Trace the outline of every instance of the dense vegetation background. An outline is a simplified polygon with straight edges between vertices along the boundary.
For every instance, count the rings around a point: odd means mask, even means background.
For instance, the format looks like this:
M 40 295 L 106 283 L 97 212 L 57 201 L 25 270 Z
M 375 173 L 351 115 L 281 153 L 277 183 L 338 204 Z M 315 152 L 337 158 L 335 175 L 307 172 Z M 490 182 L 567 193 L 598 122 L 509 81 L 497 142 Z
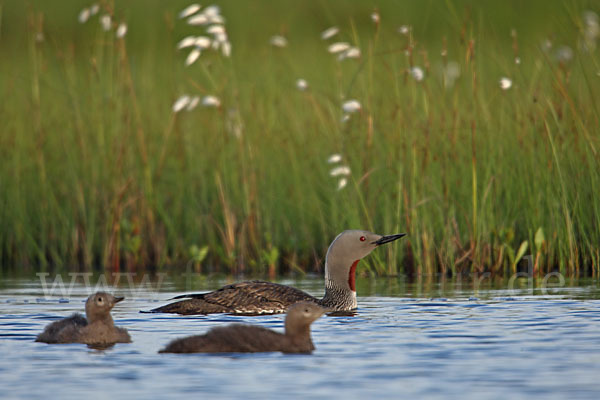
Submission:
M 502 274 L 514 271 L 527 259 L 538 273 L 554 270 L 572 274 L 598 274 L 600 267 L 599 89 L 600 85 L 598 2 L 589 1 L 271 1 L 217 1 L 231 48 L 230 58 L 220 50 L 205 50 L 193 64 L 186 66 L 191 48 L 176 49 L 185 36 L 209 35 L 205 26 L 191 26 L 177 16 L 190 2 L 153 0 L 99 1 L 99 12 L 80 24 L 80 12 L 94 4 L 86 1 L 0 1 L 0 95 L 0 270 L 5 271 L 155 270 L 192 263 L 198 271 L 273 275 L 294 271 L 320 271 L 327 246 L 340 231 L 354 227 L 384 233 L 408 232 L 408 237 L 368 258 L 359 267 L 372 274 L 489 272 Z M 361 57 L 340 59 L 327 48 L 337 41 L 359 48 Z M 198 96 L 201 104 L 189 111 L 175 104 L 183 95 Z M 320 33 L 332 26 L 340 27 L 338 35 L 323 41 Z M 346 103 L 352 99 L 361 105 L 352 113 Z M 108 30 L 99 21 L 110 15 Z M 116 35 L 121 22 L 128 30 Z M 327 162 L 336 153 L 341 161 Z

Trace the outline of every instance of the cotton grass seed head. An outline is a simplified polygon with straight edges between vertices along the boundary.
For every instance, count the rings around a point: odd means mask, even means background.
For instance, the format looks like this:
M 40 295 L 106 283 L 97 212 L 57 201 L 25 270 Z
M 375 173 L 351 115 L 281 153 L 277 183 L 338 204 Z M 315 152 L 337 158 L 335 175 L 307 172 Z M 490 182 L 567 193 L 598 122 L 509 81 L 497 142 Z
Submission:
M 279 47 L 281 48 L 286 47 L 288 43 L 286 38 L 280 35 L 275 35 L 270 38 L 270 44 L 275 47 Z
M 583 21 L 583 36 L 581 39 L 580 44 L 583 50 L 590 52 L 592 52 L 596 49 L 597 45 L 597 41 L 600 36 L 600 20 L 597 14 L 594 11 L 588 10 L 583 13 L 582 17 Z
M 410 32 L 410 26 L 408 25 L 402 25 L 398 28 L 398 32 L 403 35 L 408 35 Z
M 361 52 L 359 48 L 355 47 L 351 47 L 346 50 L 347 51 L 341 52 L 338 56 L 338 60 L 342 60 L 348 58 L 360 58 L 361 54 Z
M 500 88 L 503 90 L 507 90 L 511 88 L 512 86 L 512 80 L 506 77 L 502 77 L 499 81 Z
M 214 24 L 216 25 L 212 25 L 207 28 L 206 32 L 210 34 L 217 35 L 221 34 L 225 34 L 225 29 L 223 25 L 219 24 Z
M 186 18 L 194 14 L 200 10 L 201 6 L 198 4 L 191 4 L 182 10 L 179 14 L 179 18 L 182 19 Z
M 193 63 L 197 61 L 201 54 L 201 50 L 197 48 L 194 48 L 188 55 L 185 62 L 185 65 L 188 66 L 192 65 Z
M 188 36 L 180 40 L 180 41 L 177 46 L 178 49 L 182 49 L 188 47 L 190 47 L 196 45 L 196 40 L 198 39 L 194 36 Z
M 333 168 L 330 172 L 330 176 L 334 177 L 339 176 L 346 176 L 350 175 L 351 172 L 350 167 L 346 166 L 339 166 L 335 168 Z
M 96 3 L 89 7 L 90 16 L 94 16 L 95 15 L 99 12 L 100 8 L 100 6 Z
M 346 178 L 341 178 L 338 182 L 337 189 L 338 191 L 341 190 L 346 187 L 347 183 L 348 183 Z
M 180 112 L 183 109 L 190 103 L 190 96 L 186 95 L 182 95 L 175 101 L 172 107 L 173 112 L 176 113 Z
M 306 80 L 302 79 L 298 79 L 296 82 L 296 86 L 298 90 L 303 91 L 307 89 L 308 88 L 308 84 Z
M 352 99 L 354 100 L 349 100 L 345 102 L 342 104 L 342 108 L 345 113 L 353 113 L 358 111 L 361 109 L 361 105 L 359 101 Z
M 452 88 L 456 80 L 460 77 L 461 73 L 460 64 L 455 61 L 449 61 L 446 66 L 442 70 L 444 78 L 444 84 L 446 88 Z
M 128 29 L 126 24 L 124 23 L 120 23 L 117 28 L 116 33 L 116 37 L 119 38 L 123 38 L 126 34 Z
M 208 96 L 203 97 L 202 101 L 202 105 L 206 107 L 219 107 L 220 105 L 221 104 L 219 99 L 215 96 L 210 95 Z
M 88 21 L 89 18 L 91 13 L 90 14 L 90 9 L 86 8 L 85 8 L 81 10 L 78 16 L 78 22 L 82 24 Z
M 375 24 L 379 24 L 380 22 L 380 14 L 376 11 L 375 11 L 371 13 L 371 19 Z
M 421 82 L 424 78 L 424 72 L 420 67 L 416 66 L 412 68 L 411 68 L 410 72 L 412 77 L 418 82 Z
M 218 16 L 220 16 L 220 7 L 216 5 L 211 5 L 206 8 L 203 13 L 208 17 L 211 18 Z
M 206 49 L 210 48 L 211 44 L 211 41 L 209 37 L 204 36 L 200 36 L 198 37 L 194 37 L 193 40 L 193 45 L 201 49 Z
M 330 155 L 327 161 L 330 164 L 332 164 L 340 162 L 342 159 L 342 158 L 341 154 L 337 153 L 333 153 L 335 154 Z
M 231 57 L 232 46 L 230 42 L 224 25 L 225 20 L 220 13 L 221 11 L 219 6 L 213 5 L 206 7 L 203 11 L 199 12 L 201 8 L 199 4 L 193 4 L 180 12 L 180 18 L 187 18 L 187 23 L 190 25 L 205 27 L 205 36 L 188 36 L 179 41 L 177 45 L 178 49 L 193 47 L 186 58 L 185 65 L 188 66 L 197 61 L 202 52 L 209 50 L 221 51 L 224 57 Z
M 346 51 L 347 50 L 351 47 L 349 43 L 343 42 L 338 42 L 331 44 L 328 48 L 328 52 L 334 54 L 335 54 Z
M 198 96 L 194 96 L 190 98 L 186 108 L 186 111 L 191 111 L 195 108 L 196 108 L 200 101 L 200 97 Z
M 223 24 L 225 23 L 225 19 L 220 15 L 215 15 L 213 16 L 209 16 L 208 19 L 209 23 L 216 24 Z
M 110 15 L 106 14 L 105 13 L 102 17 L 101 15 L 100 21 L 102 28 L 105 31 L 107 31 L 111 29 L 112 21 Z
M 221 49 L 223 56 L 228 57 L 232 56 L 231 55 L 231 43 L 228 41 L 226 41 L 221 44 Z
M 202 13 L 191 16 L 187 21 L 188 24 L 194 26 L 205 25 L 209 23 L 209 20 L 204 13 Z
M 563 45 L 558 48 L 555 53 L 555 59 L 560 62 L 563 63 L 567 63 L 573 59 L 573 51 L 569 46 Z
M 214 36 L 214 41 L 220 44 L 224 43 L 229 40 L 226 33 L 219 33 Z M 218 46 L 217 47 L 218 49 Z
M 321 33 L 321 39 L 323 40 L 327 40 L 331 38 L 339 33 L 339 28 L 335 26 L 334 26 L 327 29 Z

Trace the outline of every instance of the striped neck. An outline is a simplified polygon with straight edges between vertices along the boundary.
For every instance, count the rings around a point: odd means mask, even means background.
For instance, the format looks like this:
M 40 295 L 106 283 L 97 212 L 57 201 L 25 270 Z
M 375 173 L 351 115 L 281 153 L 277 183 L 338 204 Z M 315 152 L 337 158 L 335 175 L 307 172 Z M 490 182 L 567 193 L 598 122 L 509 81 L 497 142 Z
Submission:
M 354 263 L 347 281 L 338 282 L 330 277 L 327 273 L 325 279 L 325 294 L 323 298 L 319 303 L 323 306 L 331 308 L 337 311 L 349 311 L 357 308 L 356 290 L 350 290 L 354 285 L 354 276 L 356 263 Z

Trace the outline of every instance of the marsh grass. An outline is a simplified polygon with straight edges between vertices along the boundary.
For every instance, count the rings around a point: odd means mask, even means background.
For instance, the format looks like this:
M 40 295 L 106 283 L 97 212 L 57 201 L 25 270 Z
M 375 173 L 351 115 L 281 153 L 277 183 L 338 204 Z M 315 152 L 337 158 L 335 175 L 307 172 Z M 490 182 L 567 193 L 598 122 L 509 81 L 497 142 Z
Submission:
M 262 275 L 321 271 L 327 245 L 342 229 L 363 228 L 382 233 L 409 232 L 404 241 L 379 251 L 360 264 L 360 273 L 376 275 L 452 275 L 487 272 L 503 275 L 517 271 L 524 255 L 532 255 L 536 274 L 557 270 L 570 275 L 598 275 L 600 271 L 599 83 L 598 53 L 579 49 L 583 9 L 599 11 L 586 1 L 496 4 L 471 1 L 444 2 L 241 2 L 219 1 L 233 47 L 232 58 L 206 52 L 191 67 L 184 67 L 185 53 L 175 49 L 183 36 L 199 33 L 176 16 L 189 3 L 152 1 L 100 2 L 102 10 L 130 27 L 123 40 L 103 31 L 96 18 L 79 25 L 77 15 L 87 2 L 66 0 L 55 6 L 43 1 L 3 2 L 0 41 L 4 62 L 0 66 L 3 128 L 0 132 L 0 262 L 3 270 L 117 270 L 156 269 L 193 262 L 197 272 Z M 332 24 L 341 27 L 337 39 L 359 46 L 362 58 L 338 61 L 318 35 Z M 183 93 L 218 96 L 222 106 L 173 113 L 172 103 Z M 352 172 L 347 187 L 338 191 L 327 160 L 332 153 L 341 153 Z M 358 99 L 363 107 L 343 123 L 341 103 L 348 99 Z M 573 48 L 573 59 L 559 62 L 555 53 L 561 44 Z M 284 33 L 289 46 L 277 49 L 269 44 L 269 37 Z M 441 71 L 451 63 L 460 67 L 460 77 L 451 80 Z M 310 88 L 300 92 L 294 84 L 299 77 L 307 80 Z M 509 76 L 513 87 L 502 91 L 498 80 Z M 420 82 L 410 72 L 416 65 L 425 72 Z M 374 24 L 369 14 L 378 7 L 381 23 Z M 396 32 L 402 23 L 412 26 L 407 35 Z M 554 44 L 548 51 L 541 48 L 548 37 Z

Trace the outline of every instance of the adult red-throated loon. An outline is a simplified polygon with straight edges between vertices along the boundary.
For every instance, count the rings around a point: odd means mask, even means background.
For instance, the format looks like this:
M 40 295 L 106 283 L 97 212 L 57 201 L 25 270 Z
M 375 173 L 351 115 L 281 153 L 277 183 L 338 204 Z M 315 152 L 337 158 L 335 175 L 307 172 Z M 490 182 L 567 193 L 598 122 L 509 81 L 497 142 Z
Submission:
M 330 245 L 326 255 L 325 268 L 325 294 L 322 299 L 318 299 L 296 288 L 275 283 L 259 281 L 249 281 L 228 285 L 212 292 L 178 296 L 173 299 L 186 299 L 151 310 L 150 312 L 163 313 L 195 314 L 226 313 L 259 314 L 285 312 L 289 306 L 301 301 L 313 302 L 335 311 L 349 311 L 357 308 L 355 280 L 355 272 L 358 262 L 379 246 L 396 240 L 406 235 L 405 233 L 390 235 L 382 235 L 360 230 L 346 230 L 337 236 Z

